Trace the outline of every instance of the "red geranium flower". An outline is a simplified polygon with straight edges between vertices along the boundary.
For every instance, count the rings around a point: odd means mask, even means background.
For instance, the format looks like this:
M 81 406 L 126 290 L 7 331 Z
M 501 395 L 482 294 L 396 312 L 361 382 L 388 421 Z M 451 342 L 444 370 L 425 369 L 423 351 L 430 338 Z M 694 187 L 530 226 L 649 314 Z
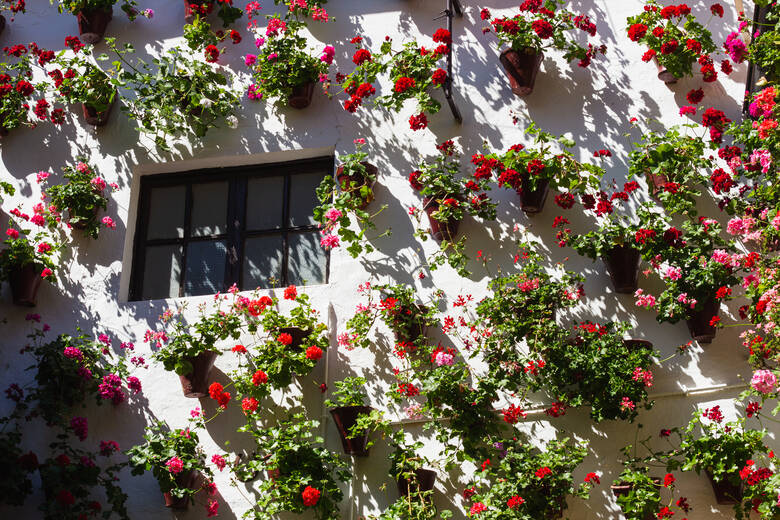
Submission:
M 278 341 L 284 345 L 289 345 L 292 343 L 292 339 L 293 339 L 291 335 L 287 333 L 282 333 L 277 337 L 277 341 Z
M 315 488 L 307 486 L 302 493 L 302 498 L 304 506 L 309 507 L 315 506 L 318 502 L 321 496 L 321 492 Z
M 323 357 L 323 350 L 316 346 L 309 346 L 306 351 L 306 355 L 307 359 L 316 361 Z

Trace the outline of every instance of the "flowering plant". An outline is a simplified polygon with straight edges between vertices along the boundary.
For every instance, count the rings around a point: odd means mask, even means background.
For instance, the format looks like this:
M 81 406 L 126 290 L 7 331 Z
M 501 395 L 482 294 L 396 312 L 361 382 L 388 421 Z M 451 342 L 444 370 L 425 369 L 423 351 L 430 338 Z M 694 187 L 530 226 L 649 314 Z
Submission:
M 562 415 L 566 407 L 591 406 L 590 417 L 598 423 L 604 420 L 623 419 L 633 421 L 637 414 L 636 407 L 641 404 L 648 410 L 653 403 L 649 402 L 646 388 L 652 386 L 653 375 L 650 369 L 654 353 L 652 348 L 644 345 L 634 346 L 625 342 L 623 337 L 629 326 L 625 323 L 607 323 L 603 325 L 590 322 L 584 322 L 575 326 L 567 339 L 564 329 L 559 329 L 558 338 L 541 345 L 537 342 L 532 343 L 531 350 L 524 363 L 528 368 L 521 373 L 528 382 L 528 389 L 533 392 L 544 390 L 558 403 L 559 413 L 554 415 Z
M 5 11 L 9 11 L 14 14 L 19 12 L 24 13 L 26 12 L 26 7 L 25 0 L 0 0 L 0 12 Z
M 578 254 L 595 260 L 607 257 L 611 251 L 617 247 L 640 249 L 641 244 L 637 240 L 637 233 L 641 228 L 640 222 L 647 220 L 648 208 L 643 206 L 638 209 L 637 223 L 633 224 L 628 216 L 621 214 L 608 213 L 605 217 L 599 219 L 598 228 L 585 233 L 577 234 L 572 234 L 570 229 L 565 229 L 558 237 L 562 239 L 559 245 L 567 245 L 573 248 Z M 622 193 L 627 195 L 638 188 L 637 182 L 629 182 L 624 185 Z M 562 227 L 570 222 L 566 219 L 558 218 L 557 227 Z M 611 200 L 622 200 L 618 197 Z
M 705 144 L 702 137 L 694 135 L 683 135 L 680 131 L 680 127 L 674 127 L 663 134 L 652 132 L 646 132 L 629 156 L 629 178 L 646 176 L 653 196 L 657 198 L 669 213 L 695 213 L 696 199 L 707 184 L 707 177 L 703 172 L 713 167 L 713 161 L 703 155 L 706 147 L 716 147 L 713 143 Z M 683 127 L 691 129 L 696 125 L 683 125 Z
M 604 171 L 601 167 L 577 161 L 569 149 L 575 146 L 575 142 L 563 136 L 557 137 L 538 128 L 533 122 L 526 129 L 526 135 L 533 136 L 534 148 L 527 148 L 521 144 L 514 145 L 503 154 L 473 155 L 471 161 L 477 168 L 474 176 L 479 179 L 489 179 L 492 171 L 496 174 L 498 186 L 513 189 L 519 192 L 524 190 L 537 191 L 545 181 L 554 189 L 582 192 L 588 187 L 597 187 Z M 562 151 L 554 152 L 549 143 L 557 142 Z
M 422 210 L 428 214 L 432 224 L 452 226 L 461 221 L 467 213 L 475 217 L 490 221 L 496 219 L 496 204 L 488 198 L 487 192 L 490 188 L 487 178 L 476 174 L 471 178 L 460 177 L 460 156 L 452 139 L 437 145 L 439 152 L 433 162 L 422 162 L 417 169 L 409 175 L 409 181 L 412 187 L 424 197 Z M 446 262 L 462 276 L 470 274 L 467 268 L 468 259 L 464 253 L 466 237 L 456 240 L 454 230 L 449 226 L 446 232 L 442 232 L 440 251 L 429 260 L 432 271 Z M 427 229 L 418 228 L 416 235 L 424 240 L 428 239 Z M 418 208 L 410 212 L 420 222 L 421 212 Z
M 441 109 L 441 103 L 433 98 L 431 94 L 434 89 L 442 87 L 448 81 L 447 72 L 439 66 L 440 60 L 450 52 L 451 34 L 446 29 L 440 28 L 433 35 L 433 42 L 439 45 L 433 49 L 428 49 L 413 40 L 404 44 L 401 50 L 393 51 L 392 40 L 387 36 L 377 52 L 373 53 L 363 47 L 363 40 L 360 36 L 352 39 L 357 48 L 352 60 L 356 67 L 352 73 L 344 77 L 341 83 L 342 89 L 350 98 L 344 102 L 344 110 L 353 113 L 362 105 L 363 100 L 375 94 L 376 90 L 373 85 L 381 74 L 387 74 L 393 85 L 392 93 L 376 97 L 375 104 L 399 113 L 407 100 L 413 99 L 417 102 L 416 115 L 411 116 L 409 122 L 412 130 L 422 130 L 428 126 L 427 114 L 435 114 Z
M 605 54 L 606 45 L 595 46 L 589 43 L 587 48 L 579 44 L 575 38 L 567 35 L 576 28 L 593 37 L 597 34 L 596 26 L 586 14 L 578 15 L 561 7 L 566 4 L 565 0 L 526 0 L 520 5 L 518 13 L 512 17 L 492 18 L 487 8 L 481 11 L 481 20 L 488 20 L 491 25 L 482 32 L 493 32 L 498 40 L 499 48 L 505 45 L 516 51 L 533 50 L 536 54 L 550 48 L 565 51 L 564 57 L 568 62 L 579 58 L 579 67 L 588 67 L 593 57 L 600 53 Z
M 643 520 L 654 517 L 659 512 L 661 500 L 661 485 L 659 479 L 651 477 L 648 473 L 648 467 L 625 463 L 623 471 L 614 481 L 615 486 L 628 486 L 627 492 L 616 495 L 616 501 L 627 520 Z
M 292 13 L 296 16 L 309 17 L 316 21 L 320 21 L 325 22 L 329 21 L 329 16 L 322 4 L 327 4 L 327 0 L 274 0 L 275 5 L 283 4 L 288 7 L 288 11 Z
M 777 470 L 773 455 L 770 453 L 769 457 L 763 457 L 764 465 L 760 466 L 760 462 L 752 459 L 747 460 L 744 467 L 740 470 L 739 475 L 743 484 L 743 495 L 742 502 L 734 506 L 736 520 L 749 520 L 752 511 L 756 512 L 763 518 L 770 518 L 780 513 L 780 505 L 778 505 L 778 495 L 777 490 L 780 483 L 780 474 Z
M 35 214 L 31 217 L 16 208 L 10 211 L 14 218 L 10 219 L 4 242 L 6 247 L 0 251 L 0 280 L 8 280 L 13 273 L 29 265 L 33 266 L 37 274 L 43 278 L 53 282 L 56 278 L 54 272 L 57 268 L 58 262 L 57 254 L 62 245 L 52 231 L 56 223 L 55 219 L 46 213 L 43 204 L 35 205 Z M 39 229 L 27 228 L 22 221 L 28 221 Z
M 692 312 L 706 309 L 709 303 L 716 302 L 715 313 L 710 323 L 714 325 L 720 320 L 717 316 L 718 301 L 727 299 L 731 294 L 731 289 L 738 281 L 736 274 L 745 259 L 750 264 L 750 257 L 745 258 L 733 252 L 732 244 L 720 237 L 721 226 L 716 221 L 702 217 L 698 221 L 684 220 L 680 229 L 671 225 L 667 219 L 659 215 L 652 215 L 637 233 L 637 237 L 642 243 L 643 255 L 658 272 L 667 287 L 658 298 L 639 289 L 636 293 L 637 305 L 657 309 L 657 321 L 675 323 L 688 317 Z
M 776 83 L 780 77 L 780 51 L 777 44 L 778 32 L 777 25 L 780 18 L 780 10 L 775 3 L 762 2 L 768 5 L 764 21 L 760 27 L 754 28 L 755 36 L 746 48 L 744 43 L 739 38 L 739 33 L 735 33 L 736 37 L 730 35 L 726 45 L 727 50 L 737 53 L 738 57 L 745 59 L 745 55 L 756 66 L 767 82 Z M 743 21 L 740 25 L 741 31 L 747 23 Z M 736 44 L 730 47 L 729 43 Z
M 365 240 L 365 231 L 376 228 L 371 219 L 379 213 L 372 215 L 364 209 L 374 198 L 373 187 L 377 179 L 377 169 L 365 161 L 369 155 L 361 150 L 365 143 L 365 139 L 355 139 L 356 152 L 340 157 L 341 164 L 335 178 L 327 175 L 316 190 L 320 205 L 314 208 L 314 217 L 322 229 L 321 245 L 326 248 L 338 247 L 340 240 L 351 244 L 346 248 L 354 259 L 362 252 L 370 253 L 374 250 L 373 246 Z M 350 228 L 350 215 L 354 215 L 361 229 L 357 232 Z
M 339 456 L 323 446 L 323 439 L 313 433 L 319 423 L 307 419 L 301 413 L 292 415 L 275 426 L 254 431 L 259 451 L 271 455 L 264 460 L 261 467 L 274 475 L 260 484 L 257 500 L 246 516 L 259 520 L 268 520 L 280 512 L 301 513 L 312 511 L 318 520 L 339 520 L 341 516 L 338 505 L 344 496 L 337 482 L 348 482 L 352 476 Z
M 175 311 L 169 309 L 161 315 L 162 330 L 157 332 L 147 331 L 143 340 L 157 346 L 158 350 L 154 354 L 155 360 L 161 362 L 166 370 L 176 372 L 179 376 L 193 373 L 192 359 L 203 352 L 219 352 L 217 343 L 231 338 L 235 340 L 239 338 L 242 327 L 241 315 L 242 309 L 235 300 L 225 312 L 221 308 L 221 304 L 227 299 L 223 296 L 217 299 L 217 307 L 209 314 L 205 305 L 199 306 L 199 318 L 193 325 L 186 324 L 183 317 L 184 305 Z
M 49 115 L 49 104 L 43 96 L 46 89 L 46 82 L 34 82 L 33 77 L 32 57 L 37 56 L 41 66 L 54 58 L 54 53 L 50 51 L 44 51 L 33 44 L 28 47 L 21 45 L 16 45 L 3 49 L 7 58 L 16 57 L 16 61 L 6 60 L 0 61 L 0 132 L 4 132 L 24 125 L 32 127 L 37 125 L 30 117 L 29 109 L 34 101 L 33 97 L 36 92 L 40 96 L 35 103 L 34 111 L 39 120 L 45 120 L 50 117 L 53 123 L 60 124 L 64 121 L 63 109 L 57 109 Z
M 45 191 L 51 200 L 50 211 L 68 211 L 68 217 L 67 224 L 78 229 L 83 229 L 88 236 L 97 239 L 101 222 L 108 227 L 115 227 L 113 220 L 107 216 L 100 220 L 98 218 L 98 208 L 105 210 L 107 206 L 107 197 L 104 193 L 107 187 L 106 181 L 86 163 L 79 161 L 75 167 L 67 166 L 63 168 L 64 176 L 66 183 L 49 186 Z
M 517 273 L 497 276 L 487 283 L 491 293 L 476 306 L 476 318 L 473 324 L 479 332 L 479 349 L 488 365 L 488 377 L 497 382 L 501 388 L 511 393 L 525 391 L 527 380 L 519 361 L 520 353 L 517 346 L 525 341 L 532 350 L 541 349 L 549 341 L 559 340 L 559 330 L 555 324 L 555 318 L 558 311 L 576 305 L 582 293 L 583 276 L 567 271 L 559 272 L 552 276 L 541 264 L 541 257 L 531 249 L 530 244 L 523 244 L 523 258 Z
M 366 379 L 362 377 L 347 377 L 334 383 L 336 390 L 332 392 L 331 397 L 336 400 L 326 399 L 325 406 L 329 408 L 356 406 L 363 406 L 368 397 L 365 390 L 366 384 Z
M 270 393 L 271 388 L 283 389 L 290 385 L 295 374 L 304 375 L 311 372 L 329 345 L 327 326 L 320 321 L 319 313 L 311 307 L 308 294 L 298 294 L 296 287 L 291 285 L 284 292 L 284 299 L 294 302 L 294 306 L 285 314 L 278 309 L 279 299 L 266 296 L 249 300 L 243 310 L 248 330 L 252 335 L 254 340 L 252 344 L 246 347 L 247 352 L 239 370 L 242 375 L 235 383 L 243 395 L 256 398 L 260 398 Z M 242 365 L 245 357 L 246 365 Z
M 627 18 L 627 33 L 631 40 L 645 45 L 648 49 L 641 59 L 646 62 L 654 58 L 673 75 L 677 78 L 692 74 L 692 65 L 697 62 L 701 65 L 701 71 L 706 82 L 714 82 L 717 78 L 717 72 L 709 55 L 716 50 L 710 31 L 696 19 L 686 4 L 662 6 L 654 0 L 649 0 L 642 13 Z
M 83 11 L 87 11 L 102 10 L 111 11 L 113 7 L 119 0 L 56 0 L 58 4 L 58 9 L 60 13 L 67 11 L 75 15 Z M 132 21 L 138 13 L 135 0 L 121 0 L 122 4 L 121 8 L 128 16 Z M 54 4 L 55 0 L 50 0 L 50 4 Z
M 327 87 L 327 74 L 335 53 L 333 46 L 328 46 L 318 55 L 308 48 L 308 40 L 299 33 L 306 23 L 288 17 L 282 19 L 279 15 L 269 16 L 264 38 L 260 37 L 256 41 L 259 51 L 258 55 L 247 54 L 245 61 L 253 76 L 254 84 L 249 87 L 248 94 L 250 99 L 276 98 L 276 103 L 286 104 L 296 88 L 321 82 Z
M 423 304 L 418 302 L 414 288 L 402 285 L 373 285 L 366 282 L 358 287 L 358 292 L 367 298 L 367 304 L 359 303 L 356 312 L 346 323 L 347 331 L 339 335 L 339 344 L 348 348 L 362 347 L 367 348 L 372 344 L 368 336 L 379 318 L 396 334 L 396 343 L 412 345 L 425 342 L 425 329 L 437 323 L 435 303 Z M 373 299 L 379 294 L 378 303 Z
M 177 499 L 187 498 L 190 502 L 197 493 L 205 491 L 210 495 L 216 494 L 216 486 L 212 483 L 213 471 L 206 464 L 205 454 L 200 446 L 196 428 L 203 427 L 203 420 L 200 416 L 190 418 L 190 425 L 185 429 L 170 429 L 166 423 L 158 420 L 150 426 L 144 436 L 145 442 L 134 446 L 126 451 L 132 475 L 141 475 L 146 471 L 151 471 L 163 493 L 168 493 Z M 215 500 L 210 500 L 206 507 L 211 514 Z
M 35 363 L 29 368 L 35 371 L 36 386 L 29 392 L 29 399 L 36 403 L 33 410 L 49 424 L 65 424 L 68 417 L 76 407 L 85 407 L 88 399 L 93 398 L 98 405 L 109 399 L 115 407 L 124 402 L 129 392 L 122 388 L 123 378 L 127 388 L 136 394 L 141 391 L 141 383 L 136 377 L 130 376 L 124 357 L 114 355 L 107 345 L 111 340 L 102 334 L 99 341 L 79 332 L 77 336 L 62 334 L 51 341 L 44 343 L 40 342 L 42 334 L 35 334 L 34 338 L 39 343 L 31 349 Z M 82 434 L 86 437 L 86 422 Z
M 769 264 L 760 266 L 744 279 L 747 286 L 746 295 L 750 300 L 750 304 L 740 308 L 740 315 L 748 319 L 752 326 L 742 334 L 743 345 L 749 349 L 749 360 L 752 367 L 761 369 L 777 367 L 780 362 L 780 336 L 776 332 L 777 325 L 780 321 L 780 271 L 776 265 Z M 776 378 L 771 385 L 759 385 L 762 394 L 775 393 L 774 385 Z M 773 373 L 763 369 L 761 373 L 771 378 L 775 377 Z
M 587 452 L 587 445 L 570 443 L 568 439 L 549 441 L 543 450 L 517 437 L 509 439 L 494 439 L 491 457 L 483 463 L 481 472 L 477 472 L 469 489 L 470 515 L 492 520 L 504 519 L 533 520 L 558 518 L 567 507 L 566 499 L 570 494 L 587 500 L 591 488 L 599 481 L 598 476 L 591 473 L 584 483 L 575 484 L 572 473 L 584 459 Z
M 152 65 L 139 60 L 134 64 L 127 60 L 126 55 L 135 51 L 128 43 L 122 49 L 118 48 L 114 38 L 107 38 L 106 43 L 119 59 L 113 62 L 115 73 L 114 83 L 117 88 L 132 89 L 136 95 L 121 108 L 139 123 L 139 130 L 153 136 L 157 146 L 168 151 L 167 137 L 186 135 L 188 131 L 201 139 L 209 129 L 218 127 L 217 121 L 224 117 L 228 126 L 237 127 L 238 122 L 234 114 L 239 98 L 229 85 L 228 78 L 208 64 L 197 60 L 177 47 L 172 48 L 160 57 L 152 59 Z
M 724 417 L 718 405 L 703 411 L 696 411 L 686 428 L 681 432 L 676 429 L 672 430 L 680 436 L 680 446 L 669 458 L 667 465 L 672 470 L 681 467 L 683 471 L 694 470 L 698 473 L 705 471 L 715 483 L 727 481 L 739 489 L 741 485 L 739 472 L 756 453 L 767 454 L 768 448 L 762 443 L 766 432 L 745 428 L 745 418 L 723 424 Z M 741 497 L 733 497 L 739 501 Z
M 83 103 L 91 113 L 99 114 L 107 111 L 114 102 L 117 96 L 117 91 L 109 76 L 99 67 L 86 57 L 92 54 L 93 47 L 83 45 L 77 37 L 69 36 L 66 40 L 66 45 L 73 51 L 73 56 L 67 56 L 67 49 L 59 52 L 54 62 L 59 68 L 48 72 L 60 97 L 69 103 Z
M 21 444 L 23 435 L 19 428 L 18 423 L 14 425 L 14 429 L 6 429 L 8 423 L 12 417 L 8 415 L 0 418 L 0 423 L 3 427 L 0 433 L 0 454 L 5 460 L 14 461 L 0 477 L 0 505 L 22 506 L 27 498 L 32 492 L 31 474 L 38 466 L 37 456 L 32 452 L 22 453 Z
M 98 465 L 95 454 L 74 447 L 67 434 L 60 434 L 57 441 L 50 444 L 50 450 L 58 455 L 46 459 L 38 468 L 45 497 L 45 501 L 39 506 L 45 520 L 74 519 L 100 514 L 105 518 L 117 517 L 126 520 L 130 518 L 125 504 L 127 496 L 116 482 L 120 472 L 128 464 L 124 462 L 111 462 L 106 465 Z M 101 441 L 99 455 L 109 460 L 117 449 L 115 441 Z M 93 498 L 96 487 L 101 487 L 106 497 L 109 507 L 104 510 L 100 502 Z

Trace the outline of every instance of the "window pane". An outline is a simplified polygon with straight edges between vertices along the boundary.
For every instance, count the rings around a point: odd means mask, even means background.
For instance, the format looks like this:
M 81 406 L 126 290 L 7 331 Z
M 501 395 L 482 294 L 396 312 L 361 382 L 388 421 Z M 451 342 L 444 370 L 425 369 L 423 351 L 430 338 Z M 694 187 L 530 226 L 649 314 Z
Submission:
M 184 296 L 191 296 L 209 294 L 214 294 L 225 289 L 224 285 L 226 257 L 226 244 L 222 241 L 204 241 L 188 243 L 186 257 L 185 287 Z
M 223 234 L 227 232 L 228 182 L 208 183 L 192 185 L 192 203 L 191 230 L 192 236 L 200 236 L 216 234 Z
M 184 234 L 184 214 L 186 187 L 181 185 L 173 187 L 155 188 L 151 190 L 150 203 L 150 210 L 147 234 L 147 239 L 172 238 L 181 238 Z
M 321 247 L 319 240 L 320 236 L 319 231 L 303 233 L 291 233 L 288 238 L 289 242 L 288 275 L 289 283 L 297 285 L 310 284 L 322 284 L 326 282 L 326 263 L 327 257 L 325 249 Z
M 176 245 L 166 245 L 164 246 L 150 246 L 146 248 L 143 278 L 142 299 L 154 299 L 179 297 L 180 279 L 181 246 Z
M 326 172 L 321 172 L 317 173 L 295 174 L 290 176 L 290 226 L 303 226 L 316 224 L 312 214 L 313 208 L 319 204 L 315 191 L 326 174 Z
M 251 290 L 257 288 L 267 288 L 281 285 L 282 281 L 283 242 L 281 235 L 273 235 L 246 239 L 244 249 L 244 259 L 242 281 L 242 290 Z
M 248 180 L 246 206 L 247 219 L 246 230 L 276 229 L 281 227 L 283 216 L 283 202 L 284 178 L 279 176 L 255 178 Z

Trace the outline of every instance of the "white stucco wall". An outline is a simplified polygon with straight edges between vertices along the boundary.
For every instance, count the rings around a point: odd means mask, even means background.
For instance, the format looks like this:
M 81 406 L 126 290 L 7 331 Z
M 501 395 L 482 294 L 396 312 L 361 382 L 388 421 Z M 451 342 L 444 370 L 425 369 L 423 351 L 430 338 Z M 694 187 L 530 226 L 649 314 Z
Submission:
M 464 18 L 455 20 L 455 98 L 465 121 L 456 125 L 445 105 L 426 131 L 412 132 L 407 123 L 412 107 L 397 115 L 371 108 L 351 115 L 319 93 L 306 111 L 280 110 L 245 99 L 239 111 L 240 128 L 213 130 L 200 142 L 176 144 L 173 154 L 158 154 L 134 129 L 134 124 L 116 109 L 106 127 L 94 130 L 83 125 L 75 107 L 61 130 L 45 124 L 34 131 L 18 129 L 2 140 L 0 174 L 19 190 L 3 204 L 4 211 L 37 198 L 36 171 L 57 172 L 82 152 L 108 181 L 120 184 L 107 211 L 118 223 L 116 231 L 102 231 L 98 242 L 78 236 L 66 256 L 58 286 L 43 283 L 36 310 L 55 333 L 70 333 L 77 325 L 90 334 L 108 333 L 115 343 L 134 340 L 138 353 L 151 357 L 142 335 L 174 301 L 127 301 L 139 184 L 142 175 L 215 166 L 253 164 L 352 151 L 354 138 L 366 137 L 371 161 L 381 170 L 375 205 L 389 205 L 376 221 L 378 228 L 392 227 L 392 236 L 376 241 L 377 252 L 357 261 L 341 250 L 331 252 L 330 284 L 304 288 L 333 329 L 327 360 L 327 384 L 353 372 L 368 377 L 372 406 L 386 408 L 383 390 L 393 380 L 389 370 L 392 335 L 380 336 L 371 352 L 338 350 L 335 337 L 355 308 L 357 283 L 367 280 L 415 284 L 423 296 L 442 288 L 451 300 L 460 294 L 484 295 L 488 277 L 476 262 L 472 262 L 473 277 L 465 280 L 446 267 L 419 279 L 414 275 L 436 243 L 417 241 L 407 208 L 419 202 L 405 176 L 444 139 L 457 139 L 464 151 L 463 164 L 487 142 L 492 150 L 502 150 L 523 139 L 522 125 L 514 126 L 509 110 L 555 134 L 566 133 L 576 141 L 583 160 L 602 147 L 613 151 L 604 182 L 625 180 L 629 147 L 630 118 L 655 119 L 669 125 L 684 122 L 677 112 L 689 89 L 704 86 L 706 106 L 717 106 L 733 119 L 739 119 L 747 66 L 738 64 L 730 77 L 720 74 L 717 83 L 702 83 L 700 76 L 684 79 L 670 88 L 657 79 L 654 66 L 640 61 L 643 50 L 625 36 L 625 18 L 642 9 L 639 0 L 573 0 L 570 5 L 592 16 L 609 51 L 586 70 L 568 64 L 556 53 L 545 56 L 534 94 L 524 100 L 512 95 L 500 66 L 492 37 L 481 34 L 480 7 L 507 14 L 519 3 L 515 0 L 490 0 L 483 4 L 466 1 Z M 532 414 L 518 427 L 544 440 L 559 433 L 590 441 L 590 453 L 577 476 L 580 481 L 589 470 L 600 473 L 602 481 L 588 502 L 569 500 L 568 517 L 579 520 L 618 518 L 620 513 L 608 486 L 619 471 L 618 448 L 634 440 L 636 423 L 642 423 L 648 436 L 662 428 L 685 424 L 694 408 L 720 404 L 729 411 L 738 390 L 694 391 L 741 384 L 750 371 L 735 328 L 720 330 L 712 345 L 693 347 L 689 356 L 677 357 L 655 370 L 656 407 L 632 424 L 621 422 L 592 423 L 586 410 L 570 410 L 564 417 L 550 421 L 544 414 Z M 569 267 L 586 275 L 584 303 L 559 319 L 621 319 L 637 324 L 633 336 L 650 340 L 665 358 L 690 339 L 684 323 L 658 325 L 653 314 L 635 307 L 631 296 L 614 294 L 603 266 L 556 246 L 550 225 L 557 209 L 551 199 L 542 215 L 525 217 L 513 192 L 495 189 L 491 195 L 499 201 L 497 222 L 486 225 L 467 218 L 460 231 L 469 237 L 467 251 L 473 259 L 479 249 L 493 256 L 492 271 L 511 268 L 515 224 L 540 240 L 551 262 L 570 257 Z M 332 0 L 326 6 L 335 23 L 310 25 L 313 43 L 336 45 L 336 64 L 344 72 L 352 71 L 350 37 L 360 33 L 376 47 L 387 33 L 399 42 L 411 37 L 426 40 L 444 21 L 433 21 L 445 4 L 444 0 Z M 89 409 L 90 444 L 111 437 L 124 449 L 141 440 L 145 416 L 163 418 L 176 428 L 185 424 L 194 405 L 213 413 L 215 402 L 183 398 L 177 377 L 154 364 L 138 374 L 144 386 L 142 406 Z M 154 19 L 128 23 L 117 9 L 107 33 L 135 46 L 140 56 L 180 40 L 184 7 L 175 0 L 145 0 L 143 6 L 155 9 Z M 341 509 L 344 519 L 378 513 L 397 496 L 387 473 L 386 447 L 378 444 L 369 458 L 354 461 L 355 477 Z M 30 0 L 27 13 L 8 26 L 0 39 L 1 46 L 33 41 L 46 48 L 60 48 L 66 35 L 77 33 L 74 17 L 57 13 L 47 0 Z M 23 318 L 30 310 L 12 306 L 7 285 L 0 295 L 1 338 L 0 387 L 29 380 L 28 360 L 18 354 L 29 328 Z M 152 520 L 170 518 L 151 473 L 135 478 L 126 473 L 122 479 L 132 517 Z M 678 484 L 695 508 L 687 518 L 695 520 L 732 518 L 730 506 L 716 506 L 707 477 L 678 473 Z M 243 420 L 236 406 L 211 424 L 201 438 L 208 455 L 246 443 L 235 430 Z M 456 518 L 464 518 L 461 493 L 466 476 L 455 472 L 449 480 L 440 473 L 435 490 L 439 505 L 457 510 Z M 229 483 L 227 472 L 217 475 L 222 518 L 240 518 L 248 504 Z M 238 46 L 230 46 L 220 62 L 246 79 L 242 56 L 254 49 L 241 20 L 238 24 L 245 40 Z M 0 508 L 0 518 L 39 518 L 36 508 L 43 495 L 38 489 L 23 508 Z M 308 378 L 297 383 L 311 412 L 318 415 L 322 396 Z M 712 26 L 715 41 L 721 43 L 736 24 L 733 6 L 727 6 L 725 17 Z M 40 424 L 31 424 L 24 446 L 40 450 L 49 439 Z M 217 380 L 224 383 L 235 359 L 229 354 L 217 360 Z M 327 445 L 340 452 L 338 436 L 328 421 Z M 319 383 L 325 381 L 325 359 L 309 378 Z M 200 518 L 206 513 L 198 506 L 177 518 Z M 711 2 L 695 2 L 696 13 L 706 13 Z M 189 298 L 191 310 L 212 296 Z M 436 445 L 429 442 L 427 455 L 436 458 Z

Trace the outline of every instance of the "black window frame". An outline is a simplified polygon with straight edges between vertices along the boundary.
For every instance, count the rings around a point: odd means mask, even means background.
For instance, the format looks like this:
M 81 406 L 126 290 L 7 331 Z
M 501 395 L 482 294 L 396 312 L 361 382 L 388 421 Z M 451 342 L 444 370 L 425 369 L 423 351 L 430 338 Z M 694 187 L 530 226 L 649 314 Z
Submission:
M 223 291 L 235 283 L 241 288 L 243 280 L 244 243 L 247 238 L 280 234 L 282 238 L 282 279 L 278 281 L 281 288 L 289 284 L 289 236 L 294 233 L 303 233 L 318 230 L 318 225 L 291 226 L 289 221 L 291 204 L 290 179 L 293 175 L 321 172 L 325 175 L 333 175 L 335 159 L 333 155 L 308 159 L 234 167 L 212 168 L 142 176 L 140 184 L 131 269 L 129 301 L 151 301 L 143 298 L 143 282 L 147 247 L 157 245 L 178 245 L 182 247 L 178 297 L 185 297 L 186 279 L 187 245 L 193 242 L 223 239 L 227 244 Z M 191 236 L 192 194 L 193 185 L 228 180 L 227 229 L 225 233 Z M 247 186 L 250 179 L 283 176 L 283 195 L 281 227 L 271 229 L 246 231 Z M 154 188 L 185 186 L 184 230 L 182 238 L 147 239 L 151 204 L 151 192 Z M 330 252 L 326 251 L 324 283 L 329 283 L 330 261 Z

